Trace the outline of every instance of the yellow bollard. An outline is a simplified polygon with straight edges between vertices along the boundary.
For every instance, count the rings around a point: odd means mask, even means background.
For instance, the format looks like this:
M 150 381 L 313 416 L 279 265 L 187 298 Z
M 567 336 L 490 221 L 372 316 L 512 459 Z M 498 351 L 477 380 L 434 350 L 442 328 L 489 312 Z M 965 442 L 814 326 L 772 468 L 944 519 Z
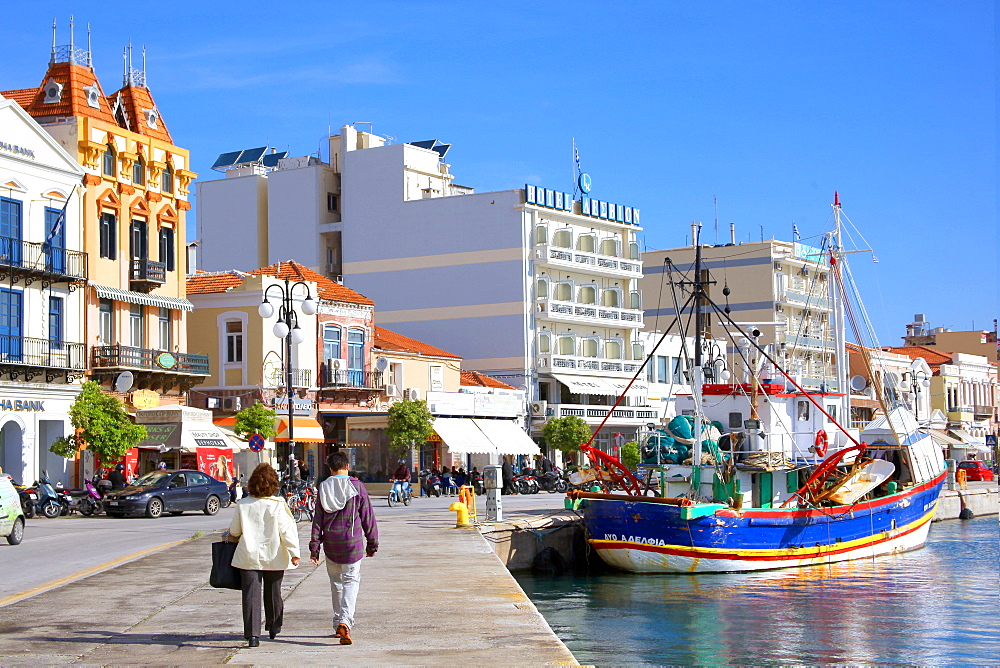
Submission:
M 456 528 L 466 528 L 474 526 L 469 523 L 469 513 L 466 504 L 456 501 L 449 506 L 449 510 L 457 512 L 456 523 Z

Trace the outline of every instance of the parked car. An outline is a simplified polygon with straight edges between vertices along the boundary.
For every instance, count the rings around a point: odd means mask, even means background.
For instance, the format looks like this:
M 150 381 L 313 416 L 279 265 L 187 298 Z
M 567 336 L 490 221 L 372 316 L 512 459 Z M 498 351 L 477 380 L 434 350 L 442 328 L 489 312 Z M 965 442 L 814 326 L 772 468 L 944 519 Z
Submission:
M 178 516 L 186 511 L 200 511 L 208 515 L 215 515 L 221 507 L 229 506 L 230 496 L 228 487 L 225 483 L 196 470 L 178 470 L 174 471 L 154 471 L 142 476 L 124 489 L 111 492 L 103 500 L 106 514 L 114 518 L 132 514 L 144 515 L 151 518 L 158 518 L 165 512 Z
M 20 544 L 23 538 L 25 521 L 18 491 L 14 487 L 10 478 L 5 475 L 0 475 L 0 536 L 4 536 L 9 544 L 14 545 Z
M 993 472 L 984 462 L 976 460 L 966 460 L 957 463 L 957 469 L 965 472 L 967 481 L 993 481 L 995 476 Z

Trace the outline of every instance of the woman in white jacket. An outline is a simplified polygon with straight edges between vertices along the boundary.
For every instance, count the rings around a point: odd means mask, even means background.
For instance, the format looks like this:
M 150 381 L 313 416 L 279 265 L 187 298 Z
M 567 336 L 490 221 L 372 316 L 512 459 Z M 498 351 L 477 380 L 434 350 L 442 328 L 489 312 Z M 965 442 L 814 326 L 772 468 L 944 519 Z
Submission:
M 298 566 L 300 546 L 297 527 L 286 501 L 274 495 L 280 490 L 277 473 L 269 464 L 261 463 L 254 470 L 247 484 L 249 496 L 236 504 L 236 511 L 229 529 L 231 539 L 239 542 L 232 561 L 233 566 L 242 570 L 242 608 L 244 624 L 244 635 L 251 647 L 259 646 L 261 619 L 261 596 L 263 591 L 265 626 L 272 640 L 281 630 L 283 619 L 283 601 L 281 597 L 281 585 L 284 571 Z

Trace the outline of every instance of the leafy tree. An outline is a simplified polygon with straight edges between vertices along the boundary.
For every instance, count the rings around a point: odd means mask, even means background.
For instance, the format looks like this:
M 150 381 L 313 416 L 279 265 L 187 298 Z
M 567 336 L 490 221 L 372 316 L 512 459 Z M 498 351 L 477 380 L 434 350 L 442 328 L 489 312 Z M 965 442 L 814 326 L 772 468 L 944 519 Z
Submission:
M 557 448 L 565 453 L 579 452 L 579 446 L 588 442 L 592 435 L 592 430 L 583 419 L 577 416 L 566 416 L 559 418 L 555 418 L 547 422 L 544 426 L 542 432 L 545 442 L 549 445 Z
M 386 433 L 390 452 L 396 457 L 405 457 L 416 444 L 424 441 L 434 434 L 433 419 L 425 401 L 401 401 L 395 403 L 390 407 L 388 412 Z
M 274 426 L 276 414 L 274 410 L 267 407 L 259 401 L 252 405 L 242 410 L 237 413 L 233 431 L 239 436 L 248 436 L 259 433 L 266 439 L 273 438 L 277 433 Z
M 49 448 L 52 453 L 72 459 L 84 445 L 102 462 L 115 462 L 124 457 L 126 451 L 148 436 L 144 426 L 134 424 L 130 421 L 122 403 L 118 398 L 105 393 L 97 382 L 89 381 L 83 384 L 80 392 L 70 409 L 70 421 L 75 430 L 74 434 L 56 440 Z
M 640 448 L 637 441 L 629 441 L 624 444 L 621 449 L 621 462 L 630 470 L 636 470 L 641 460 Z

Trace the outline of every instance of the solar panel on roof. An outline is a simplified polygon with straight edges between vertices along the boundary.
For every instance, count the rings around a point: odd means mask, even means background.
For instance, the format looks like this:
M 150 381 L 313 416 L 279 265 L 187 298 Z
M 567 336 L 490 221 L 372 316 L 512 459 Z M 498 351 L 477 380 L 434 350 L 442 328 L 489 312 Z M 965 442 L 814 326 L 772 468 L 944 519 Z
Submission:
M 247 149 L 242 152 L 239 158 L 238 164 L 243 164 L 257 162 L 264 154 L 268 147 L 265 146 L 257 148 Z
M 263 159 L 263 165 L 267 167 L 277 167 L 278 161 L 284 158 L 288 155 L 288 150 L 283 152 L 279 152 L 266 154 Z
M 235 164 L 237 159 L 240 155 L 242 151 L 236 151 L 234 152 L 229 152 L 221 154 L 220 155 L 212 166 L 212 169 L 223 167 Z

